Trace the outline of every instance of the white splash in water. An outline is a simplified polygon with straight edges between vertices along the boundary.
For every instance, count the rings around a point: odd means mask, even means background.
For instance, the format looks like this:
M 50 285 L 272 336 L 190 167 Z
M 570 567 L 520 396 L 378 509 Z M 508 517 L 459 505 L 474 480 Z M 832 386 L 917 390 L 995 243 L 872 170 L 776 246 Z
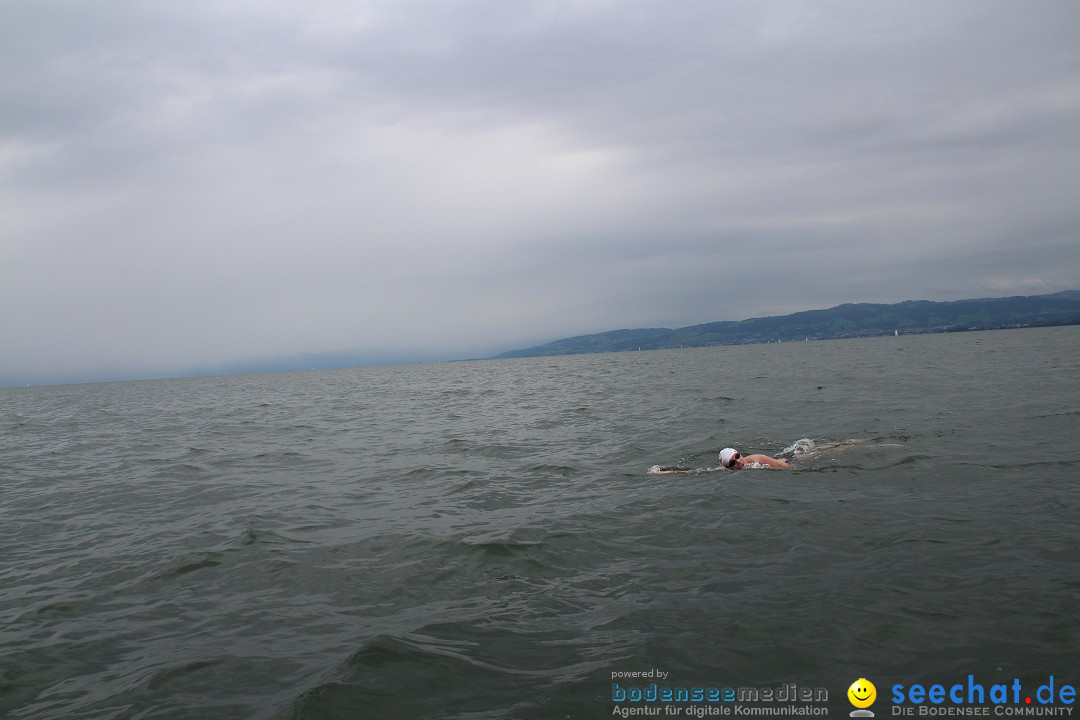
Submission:
M 815 444 L 813 440 L 808 438 L 804 438 L 796 441 L 790 446 L 784 449 L 782 455 L 793 458 L 812 452 L 815 448 Z

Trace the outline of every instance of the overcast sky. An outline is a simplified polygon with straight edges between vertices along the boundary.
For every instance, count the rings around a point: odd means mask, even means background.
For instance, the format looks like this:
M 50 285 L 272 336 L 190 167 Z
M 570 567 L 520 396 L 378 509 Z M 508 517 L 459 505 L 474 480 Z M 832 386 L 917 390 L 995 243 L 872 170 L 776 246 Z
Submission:
M 821 2 L 756 0 L 632 1 L 186 0 L 182 2 L 0 0 L 0 378 L 21 383 L 96 373 L 173 374 L 194 366 L 303 353 L 353 351 L 377 357 L 448 358 L 483 355 L 581 333 L 772 315 L 839 304 L 1036 294 L 1080 287 L 1080 4 L 1074 0 Z

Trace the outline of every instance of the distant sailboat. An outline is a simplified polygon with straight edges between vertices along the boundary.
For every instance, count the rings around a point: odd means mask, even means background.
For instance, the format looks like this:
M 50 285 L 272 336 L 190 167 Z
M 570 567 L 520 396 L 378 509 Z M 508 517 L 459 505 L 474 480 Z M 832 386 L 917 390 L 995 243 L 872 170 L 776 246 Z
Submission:
M 899 336 L 899 333 L 898 329 L 894 331 L 894 336 Z

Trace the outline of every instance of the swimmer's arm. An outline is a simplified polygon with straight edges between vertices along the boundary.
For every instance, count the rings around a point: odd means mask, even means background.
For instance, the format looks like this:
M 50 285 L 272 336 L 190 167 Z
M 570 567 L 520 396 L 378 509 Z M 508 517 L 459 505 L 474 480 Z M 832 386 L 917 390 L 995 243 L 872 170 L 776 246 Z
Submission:
M 760 454 L 747 456 L 743 459 L 748 463 L 754 463 L 774 469 L 787 469 L 791 467 L 788 462 Z
M 711 472 L 720 471 L 725 469 L 722 465 L 714 468 L 706 468 L 702 470 L 696 470 L 672 468 L 662 468 L 658 466 L 655 466 L 649 469 L 648 474 L 656 475 L 679 474 L 688 474 L 702 472 Z

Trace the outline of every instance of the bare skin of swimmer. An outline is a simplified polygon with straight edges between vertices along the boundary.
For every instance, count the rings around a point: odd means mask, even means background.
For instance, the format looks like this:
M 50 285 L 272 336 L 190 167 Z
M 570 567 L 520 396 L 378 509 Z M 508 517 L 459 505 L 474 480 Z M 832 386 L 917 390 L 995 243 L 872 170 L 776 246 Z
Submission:
M 733 469 L 738 469 L 744 467 L 744 465 L 754 465 L 763 466 L 770 469 L 787 469 L 790 467 L 789 462 L 761 454 L 756 454 L 742 457 L 734 461 L 735 465 Z

